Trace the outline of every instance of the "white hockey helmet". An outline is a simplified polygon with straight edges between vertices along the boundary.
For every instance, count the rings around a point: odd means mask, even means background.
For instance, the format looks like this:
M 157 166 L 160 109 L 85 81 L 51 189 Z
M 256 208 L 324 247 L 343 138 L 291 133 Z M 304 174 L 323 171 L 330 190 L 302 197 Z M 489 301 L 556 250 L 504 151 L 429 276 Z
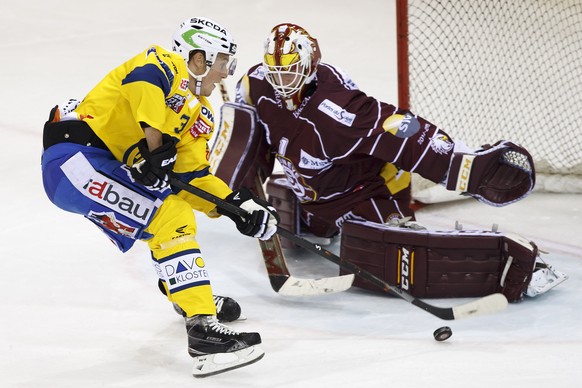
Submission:
M 301 101 L 301 91 L 306 84 L 313 80 L 318 65 L 321 59 L 321 55 L 317 41 L 303 28 L 294 24 L 284 23 L 276 26 L 272 29 L 265 43 L 263 65 L 267 80 L 281 97 L 287 100 L 287 107 L 293 111 Z
M 208 70 L 213 65 L 216 60 L 218 53 L 223 53 L 233 57 L 236 53 L 237 46 L 230 33 L 220 25 L 210 19 L 203 17 L 193 17 L 183 22 L 174 34 L 172 42 L 172 50 L 182 56 L 186 63 L 190 61 L 190 56 L 193 51 L 200 51 L 204 52 Z M 236 66 L 236 59 L 231 57 L 228 69 L 228 74 L 233 76 Z

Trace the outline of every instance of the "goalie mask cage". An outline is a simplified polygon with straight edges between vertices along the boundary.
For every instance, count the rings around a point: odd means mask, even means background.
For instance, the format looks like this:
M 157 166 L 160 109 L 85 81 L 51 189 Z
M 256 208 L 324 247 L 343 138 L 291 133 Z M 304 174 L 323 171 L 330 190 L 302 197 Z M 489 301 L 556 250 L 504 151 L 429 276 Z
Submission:
M 578 0 L 396 0 L 398 51 L 399 105 L 438 125 L 454 138 L 461 140 L 473 148 L 502 139 L 510 140 L 524 146 L 533 155 L 537 173 L 536 190 L 559 192 L 582 192 L 582 1 Z M 413 183 L 413 198 L 427 203 L 451 199 L 451 193 L 415 175 Z

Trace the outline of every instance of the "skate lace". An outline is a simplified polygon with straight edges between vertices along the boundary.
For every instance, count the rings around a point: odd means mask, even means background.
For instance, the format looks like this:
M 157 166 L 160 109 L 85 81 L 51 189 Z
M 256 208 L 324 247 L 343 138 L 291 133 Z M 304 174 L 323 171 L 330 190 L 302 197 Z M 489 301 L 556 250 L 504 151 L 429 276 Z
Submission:
M 213 295 L 213 299 L 216 306 L 217 313 L 218 312 L 220 312 L 224 303 L 224 298 L 220 297 L 222 296 Z
M 218 321 L 214 315 L 213 317 L 209 318 L 208 322 L 208 326 L 214 331 L 221 334 L 232 335 L 238 335 L 239 333 L 233 330 L 229 327 L 218 322 Z

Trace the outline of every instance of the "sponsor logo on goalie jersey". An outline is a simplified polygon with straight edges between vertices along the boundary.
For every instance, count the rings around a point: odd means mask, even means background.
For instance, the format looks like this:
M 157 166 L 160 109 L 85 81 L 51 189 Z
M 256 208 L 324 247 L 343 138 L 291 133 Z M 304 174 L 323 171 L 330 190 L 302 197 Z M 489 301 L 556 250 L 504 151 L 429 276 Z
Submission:
M 320 104 L 317 109 L 337 121 L 349 127 L 351 127 L 355 119 L 356 115 L 347 111 L 338 105 L 334 103 L 328 99 L 324 99 Z
M 447 136 L 442 134 L 435 135 L 430 141 L 430 145 L 434 152 L 438 154 L 447 154 L 453 149 L 454 145 Z
M 262 80 L 265 78 L 265 74 L 263 66 L 258 66 L 254 71 L 249 74 L 249 77 L 252 77 L 257 79 Z
M 277 158 L 282 167 L 285 174 L 287 178 L 288 183 L 291 188 L 300 201 L 304 202 L 313 200 L 318 196 L 315 192 L 311 187 L 306 184 L 300 174 L 298 173 L 293 164 L 289 159 L 285 158 L 280 155 L 277 155 Z
M 310 155 L 302 149 L 300 153 L 300 161 L 299 166 L 300 168 L 320 170 L 329 167 L 332 163 L 328 160 L 323 160 Z
M 390 116 L 384 121 L 383 126 L 384 130 L 391 133 L 395 136 L 399 138 L 407 138 L 412 136 L 417 133 L 420 128 L 420 124 L 417 118 L 409 113 L 404 114 L 406 115 L 396 114 Z
M 429 124 L 425 124 L 422 134 L 418 137 L 417 143 L 421 146 L 424 142 L 427 134 L 430 129 L 430 125 Z

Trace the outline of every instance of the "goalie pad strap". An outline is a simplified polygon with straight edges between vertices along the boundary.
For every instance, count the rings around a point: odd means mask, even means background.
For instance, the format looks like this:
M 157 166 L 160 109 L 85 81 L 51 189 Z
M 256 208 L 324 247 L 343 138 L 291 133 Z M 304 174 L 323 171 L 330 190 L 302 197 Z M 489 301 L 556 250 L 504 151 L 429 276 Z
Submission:
M 531 278 L 538 249 L 532 244 L 516 236 L 510 236 L 488 231 L 436 231 L 416 230 L 358 221 L 348 221 L 342 227 L 341 254 L 342 258 L 374 274 L 391 285 L 395 285 L 416 297 L 431 298 L 466 297 L 478 297 L 501 291 L 511 302 L 520 301 Z M 354 285 L 367 289 L 380 290 L 364 281 L 357 279 Z M 503 284 L 501 284 L 502 276 L 507 264 L 508 266 Z M 513 261 L 508 264 L 509 256 Z

